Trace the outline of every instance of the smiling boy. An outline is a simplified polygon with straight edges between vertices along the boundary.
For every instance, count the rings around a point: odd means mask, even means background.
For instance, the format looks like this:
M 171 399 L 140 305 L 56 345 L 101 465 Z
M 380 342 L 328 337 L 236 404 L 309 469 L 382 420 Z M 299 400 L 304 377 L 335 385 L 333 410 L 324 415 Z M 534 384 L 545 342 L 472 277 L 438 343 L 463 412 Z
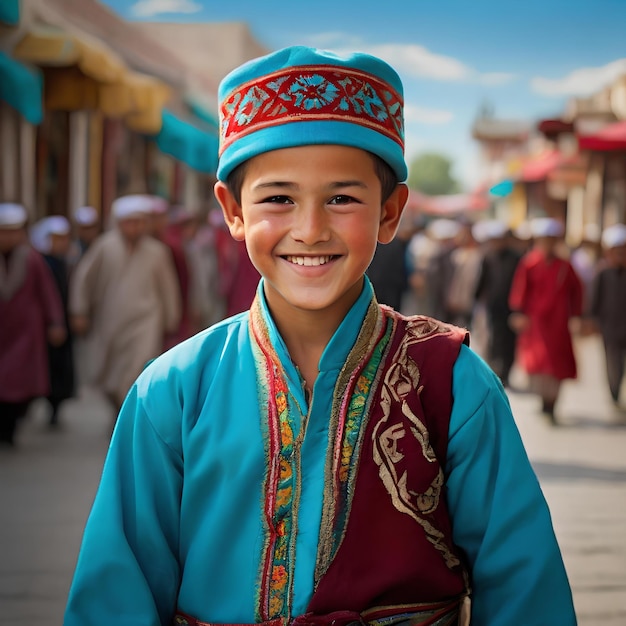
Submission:
M 570 590 L 547 507 L 517 431 L 503 389 L 489 368 L 467 348 L 465 331 L 422 316 L 407 318 L 377 303 L 365 272 L 377 246 L 393 239 L 407 196 L 402 117 L 402 85 L 396 72 L 383 61 L 361 53 L 347 57 L 296 46 L 259 58 L 233 71 L 220 85 L 221 144 L 216 193 L 233 238 L 244 241 L 262 280 L 250 311 L 226 320 L 169 351 L 148 366 L 132 388 L 121 411 L 85 535 L 68 604 L 65 625 L 112 624 L 243 624 L 341 626 L 352 624 L 468 624 L 470 608 L 472 625 L 575 624 Z

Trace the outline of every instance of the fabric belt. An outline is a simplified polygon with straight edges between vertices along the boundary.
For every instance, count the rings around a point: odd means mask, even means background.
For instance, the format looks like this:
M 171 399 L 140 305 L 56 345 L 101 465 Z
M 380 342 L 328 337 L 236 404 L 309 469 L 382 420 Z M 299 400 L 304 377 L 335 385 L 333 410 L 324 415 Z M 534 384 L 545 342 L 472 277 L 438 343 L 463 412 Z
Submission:
M 172 626 L 457 626 L 467 622 L 460 620 L 461 606 L 464 602 L 464 597 L 451 601 L 445 602 L 383 607 L 378 607 L 364 611 L 360 613 L 351 611 L 338 611 L 323 615 L 308 613 L 297 617 L 289 621 L 281 618 L 256 624 L 228 624 L 208 622 L 203 622 L 181 612 L 176 613 Z

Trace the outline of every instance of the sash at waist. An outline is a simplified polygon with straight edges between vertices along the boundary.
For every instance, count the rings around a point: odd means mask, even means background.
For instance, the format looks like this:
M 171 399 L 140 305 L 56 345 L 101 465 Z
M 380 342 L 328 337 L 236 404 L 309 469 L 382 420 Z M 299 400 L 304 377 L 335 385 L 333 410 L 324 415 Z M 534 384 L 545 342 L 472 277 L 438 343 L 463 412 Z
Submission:
M 280 618 L 256 624 L 225 624 L 200 621 L 179 611 L 176 615 L 173 622 L 173 626 L 455 626 L 468 623 L 460 619 L 462 605 L 465 598 L 458 598 L 452 601 L 383 607 L 378 607 L 366 610 L 360 613 L 351 611 L 338 611 L 323 615 L 308 613 L 297 617 L 289 621 Z

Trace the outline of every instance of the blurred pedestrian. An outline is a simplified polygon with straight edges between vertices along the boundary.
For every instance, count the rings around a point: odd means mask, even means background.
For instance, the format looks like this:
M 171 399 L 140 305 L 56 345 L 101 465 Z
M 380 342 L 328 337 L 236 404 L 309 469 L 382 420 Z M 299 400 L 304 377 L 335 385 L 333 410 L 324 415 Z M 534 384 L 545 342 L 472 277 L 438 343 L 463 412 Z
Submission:
M 94 242 L 76 268 L 70 286 L 70 312 L 73 331 L 79 334 L 88 334 L 90 360 L 94 366 L 92 382 L 106 394 L 117 411 L 133 381 L 148 361 L 162 352 L 165 333 L 176 331 L 180 317 L 180 295 L 174 266 L 169 251 L 165 245 L 147 235 L 152 200 L 144 195 L 129 195 L 117 199 L 112 206 L 112 214 L 115 221 L 114 227 Z
M 75 227 L 75 245 L 78 252 L 76 261 L 83 256 L 86 251 L 100 233 L 100 217 L 98 212 L 93 206 L 81 206 L 73 212 L 73 219 Z
M 66 337 L 62 304 L 51 273 L 41 255 L 28 244 L 25 229 L 27 215 L 23 206 L 16 204 L 0 204 L 0 443 L 13 445 L 18 420 L 26 414 L 30 402 L 37 397 L 47 397 L 50 391 L 50 382 L 48 362 L 48 342 L 55 346 L 62 344 Z
M 448 296 L 454 272 L 454 264 L 451 256 L 456 248 L 456 239 L 461 231 L 461 224 L 455 220 L 444 218 L 439 218 L 430 223 L 427 228 L 427 233 L 437 244 L 437 251 L 430 257 L 426 275 L 427 283 L 427 291 L 430 297 L 430 315 L 444 322 L 449 322 L 452 315 L 448 308 Z
M 505 386 L 509 386 L 509 375 L 515 360 L 516 341 L 517 337 L 509 323 L 511 311 L 508 300 L 513 278 L 521 255 L 510 241 L 510 231 L 504 222 L 497 220 L 490 220 L 483 225 L 486 250 L 483 259 L 476 290 L 476 299 L 484 305 L 487 319 L 487 341 L 486 360 Z
M 65 217 L 57 215 L 44 218 L 35 224 L 31 230 L 31 241 L 33 245 L 42 255 L 52 273 L 63 307 L 65 321 L 66 339 L 59 345 L 48 345 L 48 355 L 50 378 L 50 391 L 48 395 L 48 399 L 51 409 L 49 420 L 50 425 L 55 426 L 58 422 L 59 410 L 61 403 L 74 396 L 75 388 L 73 343 L 69 325 L 68 310 L 69 286 L 69 275 L 68 256 L 71 244 L 71 225 Z
M 618 405 L 620 390 L 624 377 L 626 354 L 626 224 L 616 224 L 605 229 L 602 235 L 602 245 L 605 252 L 605 262 L 592 283 L 589 312 L 599 329 L 603 339 L 605 351 L 607 380 L 613 402 Z
M 578 246 L 571 252 L 570 261 L 581 281 L 583 286 L 583 296 L 584 308 L 587 309 L 588 307 L 592 285 L 596 272 L 598 263 L 601 255 L 600 230 L 598 226 L 590 223 L 584 226 L 582 238 Z
M 378 244 L 373 258 L 366 272 L 372 283 L 378 302 L 388 305 L 400 313 L 404 296 L 408 287 L 409 271 L 407 261 L 407 250 L 408 242 L 407 238 L 398 233 L 394 239 L 387 244 Z
M 514 275 L 509 300 L 509 306 L 513 312 L 510 319 L 514 329 L 518 332 L 517 349 L 521 365 L 530 378 L 531 389 L 540 395 L 542 402 L 542 411 L 556 424 L 555 409 L 563 379 L 576 379 L 577 372 L 570 328 L 571 319 L 581 317 L 583 292 L 581 282 L 570 262 L 556 256 L 556 249 L 564 233 L 563 225 L 557 219 L 547 217 L 535 219 L 530 223 L 535 246 L 521 258 Z
M 172 212 L 174 208 L 169 206 L 167 201 L 157 196 L 145 196 L 151 207 L 149 222 L 151 235 L 166 246 L 169 251 L 176 273 L 181 310 L 178 326 L 173 332 L 168 332 L 164 339 L 164 349 L 165 351 L 192 335 L 189 305 L 190 271 L 188 261 L 184 248 L 180 230 L 178 225 L 172 223 Z
M 445 299 L 446 314 L 447 322 L 469 329 L 472 324 L 475 302 L 475 293 L 483 257 L 483 252 L 473 236 L 470 224 L 460 224 L 460 229 L 454 241 L 454 248 L 450 254 L 451 268 L 451 275 Z

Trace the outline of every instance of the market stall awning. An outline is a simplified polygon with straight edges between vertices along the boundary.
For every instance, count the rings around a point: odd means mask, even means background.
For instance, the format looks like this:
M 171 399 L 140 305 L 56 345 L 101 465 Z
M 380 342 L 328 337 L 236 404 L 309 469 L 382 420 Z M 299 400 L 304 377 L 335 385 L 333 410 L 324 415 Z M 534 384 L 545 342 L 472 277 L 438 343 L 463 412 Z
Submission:
M 108 117 L 124 118 L 128 126 L 133 130 L 146 134 L 156 134 L 161 130 L 163 108 L 170 96 L 170 88 L 160 80 L 145 74 L 128 71 L 118 81 L 99 85 L 99 107 Z
M 601 151 L 599 152 L 610 151 L 626 151 L 626 121 L 622 121 L 609 124 L 594 134 L 586 135 L 579 135 L 578 140 L 580 150 Z
M 20 15 L 19 0 L 0 0 L 0 22 L 13 26 L 18 24 Z
M 41 74 L 16 61 L 0 51 L 0 99 L 6 102 L 20 113 L 30 124 L 39 124 L 43 116 L 43 83 Z
M 548 174 L 564 162 L 565 158 L 563 154 L 557 150 L 549 150 L 525 160 L 522 164 L 520 174 L 515 178 L 522 182 L 538 182 L 546 179 Z
M 186 121 L 181 119 L 166 109 L 162 111 L 162 124 L 160 132 L 155 137 L 156 143 L 161 151 L 172 156 L 176 159 L 183 162 L 193 169 L 205 173 L 214 174 L 217 168 L 218 152 L 218 139 L 217 135 L 201 129 Z
M 490 208 L 490 201 L 486 194 L 482 193 L 471 193 L 431 196 L 426 195 L 414 190 L 410 190 L 406 210 L 410 212 L 429 215 L 445 216 L 458 215 L 470 212 L 482 211 Z
M 15 47 L 12 55 L 17 59 L 45 67 L 63 67 L 76 66 L 85 75 L 99 82 L 113 82 L 120 79 L 126 70 L 124 62 L 111 50 L 103 43 L 97 40 L 52 29 L 32 30 L 25 34 Z

